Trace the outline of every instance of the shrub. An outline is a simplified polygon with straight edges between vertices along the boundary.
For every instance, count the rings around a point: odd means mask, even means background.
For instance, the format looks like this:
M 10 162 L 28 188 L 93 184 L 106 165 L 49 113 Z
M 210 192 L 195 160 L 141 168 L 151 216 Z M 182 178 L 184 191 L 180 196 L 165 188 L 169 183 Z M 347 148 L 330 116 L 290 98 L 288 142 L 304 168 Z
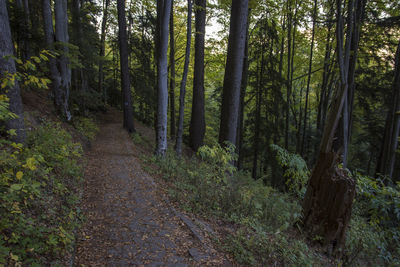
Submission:
M 98 126 L 97 125 L 93 120 L 93 119 L 86 117 L 82 117 L 78 116 L 73 118 L 73 124 L 79 133 L 86 137 L 91 141 L 94 139 L 99 130 Z
M 36 266 L 50 263 L 55 264 L 60 257 L 72 244 L 74 237 L 72 233 L 76 226 L 79 210 L 76 206 L 79 198 L 75 188 L 82 178 L 82 171 L 77 161 L 81 155 L 81 148 L 79 144 L 73 143 L 70 135 L 61 128 L 59 124 L 46 123 L 30 133 L 25 146 L 2 139 L 0 143 L 0 229 L 1 236 L 0 241 L 0 265 L 29 265 Z

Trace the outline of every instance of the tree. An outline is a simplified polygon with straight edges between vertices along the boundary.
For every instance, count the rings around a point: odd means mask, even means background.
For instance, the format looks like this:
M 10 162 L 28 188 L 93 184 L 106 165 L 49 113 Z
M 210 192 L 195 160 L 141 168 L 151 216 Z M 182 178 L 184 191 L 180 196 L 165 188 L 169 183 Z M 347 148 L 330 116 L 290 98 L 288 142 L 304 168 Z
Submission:
M 167 127 L 168 97 L 168 66 L 167 62 L 168 38 L 169 29 L 168 31 L 170 13 L 171 11 L 171 0 L 163 0 L 162 3 L 161 14 L 161 18 L 159 18 L 160 24 L 160 38 L 156 41 L 159 41 L 159 46 L 160 50 L 158 54 L 157 75 L 157 89 L 158 103 L 157 110 L 156 145 L 156 154 L 159 155 L 164 156 L 166 152 L 167 148 Z
M 399 137 L 400 125 L 400 42 L 398 43 L 395 59 L 395 66 L 394 79 L 392 87 L 393 92 L 393 96 L 390 110 L 388 111 L 386 120 L 384 136 L 383 138 L 380 155 L 377 166 L 376 170 L 376 174 L 386 175 L 391 179 L 393 178 L 393 174 Z
M 219 143 L 224 145 L 226 141 L 236 145 L 236 137 L 239 112 L 240 98 L 240 90 L 242 78 L 244 53 L 246 37 L 246 30 L 248 10 L 248 0 L 241 1 L 232 1 L 229 36 L 227 57 L 223 87 L 222 102 L 220 121 L 219 139 Z
M 107 26 L 108 12 L 109 0 L 103 0 L 103 15 L 101 27 L 100 51 L 99 56 L 100 56 L 99 65 L 99 81 L 98 88 L 103 97 L 103 101 L 106 105 L 107 101 L 106 89 L 104 86 L 104 81 L 103 64 L 105 53 L 105 43 Z
M 0 71 L 0 78 L 4 78 L 7 79 L 6 75 L 14 75 L 16 72 L 15 60 L 11 57 L 14 52 L 14 47 L 12 41 L 11 33 L 7 8 L 5 0 L 0 0 Z M 10 111 L 19 117 L 7 121 L 6 126 L 8 130 L 12 129 L 16 130 L 16 135 L 12 137 L 13 140 L 20 143 L 24 143 L 25 139 L 25 128 L 24 123 L 23 108 L 20 91 L 19 83 L 15 80 L 13 85 L 5 88 L 7 96 L 9 99 L 9 107 Z
M 187 21 L 187 29 L 186 44 L 185 59 L 184 66 L 183 75 L 180 86 L 179 110 L 179 115 L 177 131 L 176 143 L 175 150 L 179 157 L 182 152 L 182 137 L 183 133 L 184 111 L 185 98 L 186 88 L 186 84 L 188 72 L 190 58 L 191 36 L 191 28 L 192 4 L 192 0 L 187 1 L 188 8 Z
M 169 90 L 170 94 L 169 100 L 170 98 L 170 134 L 172 139 L 175 138 L 175 131 L 176 127 L 175 116 L 175 52 L 174 31 L 174 23 L 173 4 L 173 0 L 172 1 L 171 7 L 170 24 L 169 28 L 170 32 L 170 86 Z
M 117 0 L 118 17 L 119 37 L 120 58 L 121 76 L 121 87 L 123 103 L 123 127 L 129 132 L 135 132 L 134 124 L 133 119 L 133 113 L 131 93 L 130 85 L 128 61 L 128 48 L 126 28 L 125 7 L 125 0 Z
M 54 104 L 57 111 L 61 114 L 65 116 L 65 111 L 63 107 L 64 92 L 61 87 L 61 78 L 60 73 L 57 67 L 57 62 L 54 57 L 50 57 L 48 65 L 49 65 L 50 77 L 52 82 L 51 84 L 52 90 L 54 97 Z M 47 49 L 53 52 L 55 48 L 54 45 L 54 34 L 52 14 L 50 0 L 42 0 L 43 10 L 43 16 L 44 30 Z
M 206 9 L 206 0 L 195 0 L 195 48 L 194 71 L 193 88 L 192 109 L 190 126 L 189 131 L 189 146 L 195 151 L 197 151 L 199 147 L 203 145 L 203 141 L 205 133 L 205 128 L 204 85 L 204 52 Z
M 345 235 L 350 219 L 353 201 L 355 194 L 355 181 L 349 176 L 345 170 L 338 167 L 338 165 L 341 161 L 341 149 L 337 150 L 334 144 L 334 136 L 338 128 L 339 121 L 347 98 L 349 81 L 350 48 L 353 37 L 356 21 L 356 16 L 364 6 L 364 0 L 357 0 L 357 5 L 351 0 L 348 3 L 347 18 L 346 41 L 343 49 L 343 41 L 344 35 L 343 31 L 342 0 L 337 0 L 337 58 L 339 67 L 340 79 L 340 84 L 330 108 L 320 147 L 319 156 L 316 165 L 313 170 L 307 189 L 303 205 L 303 223 L 305 228 L 310 232 L 312 236 L 318 235 L 324 237 L 324 244 L 328 246 L 333 250 L 343 247 L 345 240 Z
M 63 96 L 64 96 L 62 106 L 63 104 L 63 114 L 68 122 L 71 120 L 72 116 L 69 110 L 69 98 L 71 83 L 71 69 L 69 65 L 68 52 L 69 54 L 68 41 L 69 43 L 68 28 L 67 1 L 68 0 L 55 0 L 55 20 L 56 36 L 56 40 L 59 44 L 61 46 L 60 50 L 62 51 L 58 59 L 59 69 L 60 69 L 61 83 L 62 90 L 64 91 Z

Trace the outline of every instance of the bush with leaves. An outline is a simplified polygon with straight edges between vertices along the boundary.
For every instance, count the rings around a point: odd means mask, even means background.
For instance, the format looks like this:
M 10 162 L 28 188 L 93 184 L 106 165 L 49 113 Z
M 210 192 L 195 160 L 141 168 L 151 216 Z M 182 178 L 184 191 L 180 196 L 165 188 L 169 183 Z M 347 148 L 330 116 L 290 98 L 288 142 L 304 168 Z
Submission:
M 73 118 L 73 124 L 75 128 L 76 128 L 78 132 L 87 138 L 91 141 L 94 139 L 99 130 L 98 126 L 97 125 L 94 121 L 93 119 L 87 117 L 77 116 Z
M 283 175 L 286 179 L 286 185 L 289 191 L 290 192 L 301 198 L 304 196 L 306 189 L 306 185 L 310 176 L 310 172 L 304 159 L 298 154 L 290 153 L 286 150 L 275 144 L 270 145 L 271 150 L 277 155 L 275 157 L 279 165 L 283 170 Z

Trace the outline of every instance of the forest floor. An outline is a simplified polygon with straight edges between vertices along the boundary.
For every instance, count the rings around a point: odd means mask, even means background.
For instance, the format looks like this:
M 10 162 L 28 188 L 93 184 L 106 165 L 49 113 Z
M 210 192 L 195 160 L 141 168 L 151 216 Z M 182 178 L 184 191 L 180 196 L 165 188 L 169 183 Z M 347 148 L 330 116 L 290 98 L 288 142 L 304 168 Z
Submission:
M 162 184 L 143 170 L 139 159 L 143 151 L 140 147 L 135 146 L 129 135 L 122 127 L 122 113 L 112 110 L 104 115 L 100 123 L 100 131 L 86 156 L 87 160 L 83 193 L 82 206 L 85 221 L 78 235 L 74 260 L 74 266 L 199 266 L 230 266 L 235 265 L 228 257 L 213 247 L 212 236 L 212 231 L 206 223 L 181 212 L 169 201 Z M 145 136 L 152 135 L 152 131 L 148 128 L 136 124 L 138 132 Z

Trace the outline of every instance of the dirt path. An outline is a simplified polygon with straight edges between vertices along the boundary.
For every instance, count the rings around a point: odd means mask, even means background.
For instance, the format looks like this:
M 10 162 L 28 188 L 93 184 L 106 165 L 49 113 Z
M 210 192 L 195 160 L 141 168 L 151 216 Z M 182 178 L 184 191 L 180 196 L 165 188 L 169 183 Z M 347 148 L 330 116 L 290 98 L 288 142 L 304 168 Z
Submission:
M 190 225 L 192 221 L 171 207 L 166 197 L 162 192 L 152 177 L 143 171 L 137 158 L 139 151 L 134 145 L 125 130 L 122 129 L 120 121 L 114 121 L 121 115 L 110 113 L 106 115 L 100 128 L 100 132 L 87 156 L 88 160 L 82 207 L 86 220 L 78 237 L 74 266 L 187 266 L 208 265 L 212 266 L 229 265 L 222 255 L 199 239 L 195 229 Z

